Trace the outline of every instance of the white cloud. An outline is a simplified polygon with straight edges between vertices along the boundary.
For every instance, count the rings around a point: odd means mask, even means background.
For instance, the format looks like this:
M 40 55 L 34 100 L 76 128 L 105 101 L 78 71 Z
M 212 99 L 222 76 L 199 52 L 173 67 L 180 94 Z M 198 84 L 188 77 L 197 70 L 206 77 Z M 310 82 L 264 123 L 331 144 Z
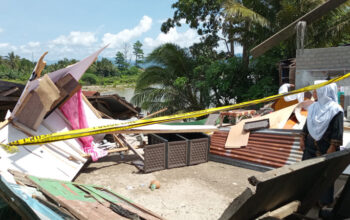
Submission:
M 39 47 L 40 46 L 40 42 L 29 42 L 27 45 L 30 47 Z
M 40 42 L 35 42 L 31 41 L 24 45 L 19 46 L 18 51 L 15 52 L 17 52 L 21 54 L 21 55 L 24 54 L 29 54 L 29 55 L 40 50 L 40 44 L 41 46 Z
M 9 47 L 9 44 L 7 43 L 0 43 L 0 48 L 5 48 Z
M 192 45 L 194 43 L 200 42 L 200 37 L 194 29 L 189 29 L 185 32 L 179 33 L 176 28 L 171 28 L 168 33 L 160 33 L 155 39 L 149 38 L 150 37 L 144 39 L 144 43 L 146 47 L 153 48 L 165 43 L 174 43 L 182 47 L 188 47 Z
M 125 29 L 120 32 L 116 34 L 108 33 L 104 34 L 103 39 L 102 38 L 103 45 L 110 44 L 108 48 L 114 48 L 121 47 L 123 43 L 129 42 L 131 39 L 140 36 L 144 33 L 150 30 L 152 24 L 152 20 L 151 18 L 147 16 L 143 16 L 138 25 L 132 29 Z
M 70 45 L 85 46 L 89 46 L 96 42 L 97 42 L 97 38 L 95 37 L 95 33 L 89 32 L 72 31 L 68 36 L 62 35 L 50 42 L 54 45 Z
M 1 27 L 0 29 L 0 33 L 4 31 Z

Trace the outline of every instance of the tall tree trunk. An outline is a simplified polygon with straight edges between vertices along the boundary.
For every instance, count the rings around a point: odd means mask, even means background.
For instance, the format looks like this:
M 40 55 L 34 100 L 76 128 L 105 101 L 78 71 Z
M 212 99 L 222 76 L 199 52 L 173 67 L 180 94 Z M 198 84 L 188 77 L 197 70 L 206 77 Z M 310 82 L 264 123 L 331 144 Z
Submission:
M 230 51 L 231 57 L 234 57 L 235 56 L 234 51 L 235 53 L 234 48 L 234 40 L 232 40 L 234 39 L 230 40 Z
M 243 45 L 243 53 L 242 58 L 243 66 L 248 69 L 249 63 L 249 47 L 247 45 Z

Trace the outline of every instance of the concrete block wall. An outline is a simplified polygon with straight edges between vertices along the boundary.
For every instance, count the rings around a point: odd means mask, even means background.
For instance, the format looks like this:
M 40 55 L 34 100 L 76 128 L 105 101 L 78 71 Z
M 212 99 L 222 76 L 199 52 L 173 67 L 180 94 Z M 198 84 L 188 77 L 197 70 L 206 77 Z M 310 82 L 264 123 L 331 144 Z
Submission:
M 326 70 L 346 68 L 350 68 L 350 46 L 344 46 L 342 47 L 321 48 L 311 49 L 306 49 L 297 51 L 296 62 L 296 68 L 300 70 Z
M 315 80 L 323 80 L 330 76 L 331 78 L 350 72 L 350 46 L 344 46 L 340 47 L 321 48 L 311 49 L 305 49 L 302 51 L 297 51 L 296 62 L 296 79 L 295 84 L 296 88 L 301 88 L 313 84 Z M 343 86 L 345 94 L 345 110 L 350 104 L 350 79 L 348 78 L 337 83 L 338 86 Z

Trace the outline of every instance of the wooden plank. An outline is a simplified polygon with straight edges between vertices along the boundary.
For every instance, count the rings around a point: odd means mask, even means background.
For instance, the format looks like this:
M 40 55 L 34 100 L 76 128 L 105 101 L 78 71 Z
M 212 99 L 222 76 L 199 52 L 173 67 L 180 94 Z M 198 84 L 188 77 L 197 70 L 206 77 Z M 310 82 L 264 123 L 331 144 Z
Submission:
M 292 214 L 297 211 L 297 210 L 300 205 L 300 201 L 293 201 L 275 210 L 268 212 L 262 216 L 256 219 L 265 219 L 272 218 L 283 219 L 288 216 Z
M 19 90 L 20 89 L 16 86 L 8 90 L 0 92 L 0 96 L 7 96 Z
M 156 115 L 166 111 L 168 108 L 165 108 L 160 110 L 150 114 L 142 118 L 143 119 L 150 118 Z
M 6 119 L 5 121 L 0 122 L 0 129 L 1 129 L 6 126 L 10 123 L 10 119 Z
M 17 171 L 12 169 L 8 169 L 8 172 L 12 174 L 14 178 L 18 185 L 19 182 L 28 186 L 35 187 L 35 186 L 32 182 L 27 179 L 27 175 L 26 174 L 19 171 Z
M 48 201 L 48 200 L 36 195 L 32 195 L 32 199 L 33 198 L 37 200 L 41 203 L 49 208 L 61 216 L 63 215 L 63 218 L 66 219 L 72 219 L 72 220 L 76 219 L 75 217 L 64 208 L 59 206 L 58 205 L 53 203 L 52 201 Z
M 127 147 L 121 147 L 123 148 L 119 148 L 108 150 L 107 149 L 108 154 L 111 153 L 115 153 L 129 150 L 129 148 Z M 91 157 L 91 155 L 89 154 L 81 154 L 82 157 L 87 158 Z M 134 148 L 137 149 L 137 148 L 138 147 Z
M 135 154 L 136 155 L 143 161 L 144 161 L 144 157 L 133 147 L 127 143 L 124 137 L 120 134 L 118 136 L 130 150 L 132 150 Z
M 132 206 L 133 206 L 138 209 L 143 211 L 144 212 L 153 216 L 158 219 L 165 219 L 163 218 L 157 214 L 153 212 L 138 204 L 124 198 L 125 197 L 120 196 L 113 192 L 106 189 L 102 189 L 98 187 L 94 187 L 94 188 L 99 189 L 102 191 L 104 191 L 114 195 L 115 196 L 119 198 L 117 199 L 119 199 Z
M 22 107 L 15 115 L 15 119 L 31 129 L 36 130 L 43 120 L 45 115 L 50 109 L 54 102 L 60 98 L 60 92 L 56 86 L 48 76 L 47 74 L 40 80 L 38 88 L 31 92 L 32 95 L 26 97 L 26 102 L 23 102 Z
M 40 219 L 37 215 L 26 202 L 25 202 L 12 191 L 4 181 L 0 177 L 0 198 L 4 201 L 14 210 L 25 220 L 38 220 Z
M 285 40 L 294 34 L 296 29 L 296 24 L 300 21 L 306 21 L 308 25 L 309 24 L 318 19 L 330 11 L 336 8 L 343 3 L 347 1 L 345 0 L 330 0 L 317 7 L 296 20 L 275 34 L 266 40 L 255 47 L 250 51 L 252 56 L 255 58 L 261 55 L 273 47 L 277 45 L 282 41 Z
M 96 116 L 98 118 L 102 118 L 100 113 L 90 102 L 86 97 L 84 94 L 82 94 L 82 98 L 83 100 L 92 111 Z
M 269 119 L 270 124 L 270 128 L 275 128 L 279 129 L 283 128 L 285 124 L 288 120 L 290 116 L 293 112 L 297 104 L 285 108 L 260 117 L 257 117 L 240 121 L 238 124 L 231 127 L 228 137 L 226 141 L 225 148 L 239 148 L 248 144 L 248 141 L 250 132 L 248 132 L 244 131 L 244 125 L 246 122 L 250 122 L 265 119 Z
M 81 85 L 75 80 L 71 74 L 66 74 L 65 76 L 60 79 L 56 82 L 56 85 L 60 93 L 60 97 L 52 104 L 52 106 L 48 112 L 45 116 L 45 119 L 49 115 L 57 108 L 60 106 L 61 106 L 68 100 L 80 89 L 81 89 Z
M 19 97 L 4 96 L 0 96 L 0 101 L 7 102 L 14 102 L 18 101 Z
M 340 175 L 350 162 L 350 150 L 349 149 L 296 163 L 292 165 L 286 166 L 257 175 L 249 178 L 249 182 L 255 187 L 249 188 L 232 202 L 219 219 L 251 219 L 256 218 L 271 210 L 275 210 L 286 204 L 297 200 L 301 202 L 298 213 L 305 214 L 318 200 L 323 192 L 334 183 L 335 179 Z
M 112 99 L 114 99 L 125 107 L 130 110 L 136 114 L 138 114 L 137 110 L 129 103 L 124 99 L 119 96 L 120 95 L 115 94 L 111 95 L 102 95 L 88 97 L 89 100 L 98 101 L 103 101 L 104 98 L 105 100 L 109 98 Z

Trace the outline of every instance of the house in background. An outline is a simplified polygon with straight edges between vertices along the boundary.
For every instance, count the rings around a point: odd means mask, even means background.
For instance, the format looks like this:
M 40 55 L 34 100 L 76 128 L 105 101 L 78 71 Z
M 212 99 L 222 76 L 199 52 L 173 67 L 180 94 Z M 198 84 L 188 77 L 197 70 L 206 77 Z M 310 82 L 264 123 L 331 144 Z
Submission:
M 340 47 L 319 48 L 299 50 L 297 51 L 296 62 L 295 79 L 295 83 L 296 89 L 304 87 L 313 84 L 315 80 L 324 80 L 346 74 L 346 73 L 350 72 L 350 46 L 338 46 Z M 339 94 L 344 94 L 343 97 L 339 95 L 341 102 L 341 104 L 346 112 L 348 106 L 350 106 L 350 79 L 348 78 L 337 82 L 339 90 Z

